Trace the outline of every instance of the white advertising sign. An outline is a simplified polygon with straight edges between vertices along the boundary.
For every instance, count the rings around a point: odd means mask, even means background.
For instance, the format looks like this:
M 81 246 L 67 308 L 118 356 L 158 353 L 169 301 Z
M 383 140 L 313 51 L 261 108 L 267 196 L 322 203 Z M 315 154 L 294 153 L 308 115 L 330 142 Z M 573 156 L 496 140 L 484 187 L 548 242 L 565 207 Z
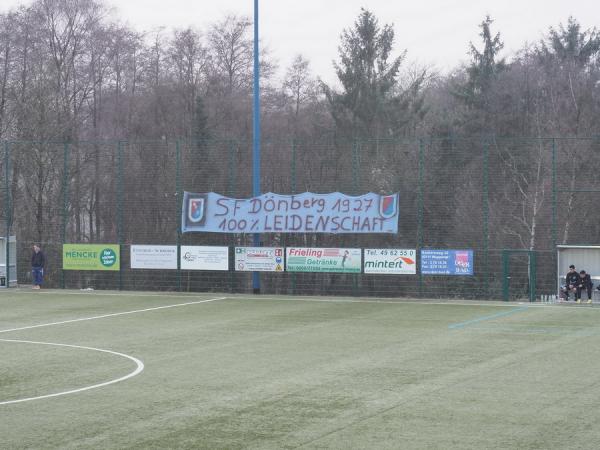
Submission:
M 416 274 L 416 249 L 364 249 L 364 274 Z
M 228 247 L 214 246 L 181 246 L 181 269 L 186 270 L 206 270 L 225 271 L 229 270 L 229 252 Z
M 163 245 L 132 245 L 130 252 L 130 264 L 132 269 L 177 269 L 177 246 Z
M 282 272 L 284 267 L 283 256 L 283 248 L 259 247 L 235 247 L 235 271 L 257 271 Z

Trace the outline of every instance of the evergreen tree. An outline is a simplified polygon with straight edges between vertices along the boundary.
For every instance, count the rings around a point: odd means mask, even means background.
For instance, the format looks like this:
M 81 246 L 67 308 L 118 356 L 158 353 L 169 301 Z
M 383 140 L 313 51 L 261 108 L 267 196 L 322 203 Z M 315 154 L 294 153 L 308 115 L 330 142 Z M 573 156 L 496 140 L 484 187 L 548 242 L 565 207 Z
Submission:
M 406 91 L 399 86 L 399 70 L 407 52 L 405 51 L 395 58 L 391 57 L 394 44 L 394 31 L 391 24 L 380 26 L 378 20 L 370 11 L 363 9 L 352 27 L 343 31 L 339 48 L 339 61 L 334 63 L 335 72 L 342 86 L 342 91 L 338 92 L 326 85 L 323 86 L 337 128 L 345 137 L 360 138 L 374 138 L 397 136 L 403 123 L 397 109 L 411 110 L 413 103 L 410 99 L 420 100 L 420 88 L 425 78 L 425 73 L 418 77 Z
M 581 67 L 586 66 L 594 61 L 598 56 L 600 52 L 600 34 L 596 28 L 590 29 L 585 31 L 581 31 L 581 26 L 575 18 L 569 17 L 566 28 L 561 23 L 558 28 L 551 27 L 547 36 L 541 43 L 538 52 L 544 62 L 551 63 L 557 62 L 562 63 L 573 63 Z
M 491 27 L 493 20 L 487 15 L 485 19 L 480 25 L 483 48 L 480 52 L 473 43 L 470 43 L 470 53 L 472 58 L 471 63 L 467 69 L 467 82 L 457 94 L 461 98 L 470 106 L 476 109 L 488 109 L 489 105 L 489 93 L 493 83 L 499 74 L 507 68 L 507 66 L 504 58 L 498 58 L 499 53 L 504 46 L 499 33 L 492 37 Z

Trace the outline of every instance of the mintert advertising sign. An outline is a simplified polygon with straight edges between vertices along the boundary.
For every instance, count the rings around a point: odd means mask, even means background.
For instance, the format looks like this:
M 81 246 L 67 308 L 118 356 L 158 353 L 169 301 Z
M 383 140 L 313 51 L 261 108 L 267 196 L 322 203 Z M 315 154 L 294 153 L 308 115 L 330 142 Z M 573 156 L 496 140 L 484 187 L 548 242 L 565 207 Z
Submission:
M 410 275 L 416 274 L 416 249 L 364 249 L 364 274 L 387 274 Z
M 284 269 L 284 249 L 279 247 L 275 248 L 267 247 L 235 247 L 235 271 L 254 271 L 277 272 L 282 272 Z
M 63 244 L 63 270 L 85 270 L 116 271 L 120 270 L 120 249 L 119 245 L 107 244 Z
M 286 271 L 295 272 L 323 272 L 346 273 L 361 273 L 362 261 L 361 249 L 343 248 L 286 248 Z
M 359 196 L 349 196 L 338 192 L 327 194 L 316 194 L 308 192 L 296 195 L 282 195 L 267 193 L 257 197 L 238 199 L 223 196 L 216 193 L 195 193 L 185 192 L 182 206 L 182 232 L 254 233 L 397 233 L 399 212 L 399 195 L 396 193 L 388 195 L 369 193 Z

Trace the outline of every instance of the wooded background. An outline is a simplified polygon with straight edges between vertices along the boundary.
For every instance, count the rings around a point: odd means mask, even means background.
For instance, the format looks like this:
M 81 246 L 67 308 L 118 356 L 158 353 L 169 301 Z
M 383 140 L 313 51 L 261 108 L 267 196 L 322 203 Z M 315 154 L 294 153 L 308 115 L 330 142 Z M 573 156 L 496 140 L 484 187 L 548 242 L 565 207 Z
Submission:
M 411 62 L 389 26 L 365 9 L 341 34 L 338 55 L 332 55 L 338 83 L 328 86 L 311 71 L 309 59 L 299 54 L 290 67 L 280 69 L 267 50 L 262 54 L 262 190 L 280 193 L 340 191 L 351 194 L 400 192 L 400 233 L 396 236 L 264 235 L 264 244 L 316 246 L 430 248 L 473 248 L 476 253 L 476 277 L 461 279 L 315 275 L 264 277 L 268 291 L 317 293 L 336 291 L 376 295 L 411 295 L 496 296 L 500 289 L 501 249 L 537 250 L 542 255 L 537 290 L 553 292 L 555 284 L 554 245 L 600 243 L 600 35 L 596 29 L 583 30 L 575 18 L 549 26 L 547 32 L 509 58 L 502 58 L 502 39 L 488 16 L 479 25 L 481 41 L 465 44 L 472 61 L 445 74 Z M 19 236 L 20 279 L 26 280 L 30 243 L 42 242 L 52 263 L 47 278 L 51 285 L 81 286 L 104 283 L 106 287 L 212 289 L 226 282 L 229 290 L 247 290 L 247 275 L 120 273 L 118 282 L 114 274 L 65 274 L 60 271 L 60 247 L 63 242 L 115 242 L 128 244 L 250 244 L 246 236 L 198 234 L 180 236 L 178 229 L 179 191 L 213 191 L 242 198 L 251 195 L 252 71 L 252 24 L 249 18 L 231 15 L 205 29 L 160 30 L 146 33 L 135 32 L 110 14 L 102 2 L 87 0 L 39 0 L 28 6 L 0 15 L 0 140 L 2 144 L 0 209 L 9 233 Z M 521 275 L 528 270 L 520 260 L 514 266 Z

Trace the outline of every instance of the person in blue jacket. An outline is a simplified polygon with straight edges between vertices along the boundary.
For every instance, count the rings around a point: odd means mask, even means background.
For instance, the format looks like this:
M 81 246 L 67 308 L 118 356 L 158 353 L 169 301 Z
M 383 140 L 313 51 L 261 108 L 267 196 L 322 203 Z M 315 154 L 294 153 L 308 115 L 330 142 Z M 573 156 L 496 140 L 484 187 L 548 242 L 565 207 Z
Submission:
M 39 245 L 34 244 L 31 259 L 31 270 L 33 281 L 32 289 L 40 289 L 43 282 L 44 270 L 46 262 L 46 258 Z

